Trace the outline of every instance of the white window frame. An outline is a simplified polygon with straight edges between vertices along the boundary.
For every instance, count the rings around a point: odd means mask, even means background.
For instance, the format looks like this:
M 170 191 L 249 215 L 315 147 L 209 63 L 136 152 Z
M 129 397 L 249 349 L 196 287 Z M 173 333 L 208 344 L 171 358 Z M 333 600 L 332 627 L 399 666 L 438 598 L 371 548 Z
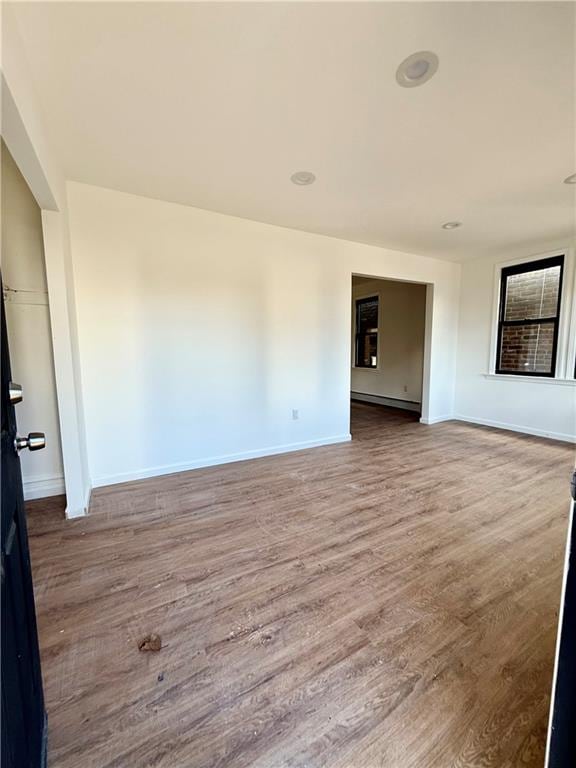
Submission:
M 528 255 L 513 259 L 496 263 L 494 269 L 493 299 L 491 333 L 487 376 L 505 380 L 528 381 L 535 383 L 575 383 L 574 370 L 576 363 L 576 277 L 574 248 L 566 247 L 543 253 Z M 525 376 L 514 374 L 496 374 L 496 357 L 497 351 L 502 271 L 505 267 L 538 261 L 564 255 L 564 270 L 560 306 L 556 367 L 552 376 Z

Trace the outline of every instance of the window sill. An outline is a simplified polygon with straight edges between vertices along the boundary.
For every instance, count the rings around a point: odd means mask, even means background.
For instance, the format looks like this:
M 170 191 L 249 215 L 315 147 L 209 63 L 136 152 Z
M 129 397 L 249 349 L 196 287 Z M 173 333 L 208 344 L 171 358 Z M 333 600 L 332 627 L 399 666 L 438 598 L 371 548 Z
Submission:
M 542 384 L 566 386 L 576 386 L 576 380 L 574 379 L 559 378 L 536 376 L 513 375 L 503 374 L 488 373 L 482 375 L 489 380 L 496 380 L 515 381 L 528 382 Z

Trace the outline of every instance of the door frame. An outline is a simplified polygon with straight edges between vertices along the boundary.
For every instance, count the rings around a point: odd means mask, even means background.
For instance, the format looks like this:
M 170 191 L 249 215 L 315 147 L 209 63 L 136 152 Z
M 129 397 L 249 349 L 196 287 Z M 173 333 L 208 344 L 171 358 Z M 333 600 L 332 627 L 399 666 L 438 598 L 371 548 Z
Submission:
M 430 419 L 430 397 L 432 329 L 434 297 L 434 283 L 407 279 L 402 277 L 379 274 L 369 274 L 353 271 L 350 275 L 349 286 L 350 294 L 349 301 L 350 321 L 349 325 L 352 330 L 351 358 L 348 362 L 349 379 L 348 386 L 348 393 L 351 389 L 351 375 L 354 362 L 354 334 L 355 324 L 352 289 L 352 282 L 354 277 L 369 278 L 373 280 L 381 280 L 422 285 L 426 286 L 424 330 L 424 343 L 422 369 L 422 391 L 420 413 L 420 423 L 429 424 L 435 421 Z
M 41 209 L 53 353 L 66 497 L 66 516 L 70 518 L 87 514 L 91 490 L 88 472 L 87 454 L 81 396 L 73 276 L 70 252 L 66 192 L 64 177 L 50 151 L 37 115 L 33 109 L 33 100 L 28 83 L 24 82 L 21 55 L 16 49 L 17 32 L 11 10 L 7 6 L 3 10 L 4 37 L 6 44 L 3 49 L 3 68 L 1 76 L 2 120 L 1 133 L 7 147 Z

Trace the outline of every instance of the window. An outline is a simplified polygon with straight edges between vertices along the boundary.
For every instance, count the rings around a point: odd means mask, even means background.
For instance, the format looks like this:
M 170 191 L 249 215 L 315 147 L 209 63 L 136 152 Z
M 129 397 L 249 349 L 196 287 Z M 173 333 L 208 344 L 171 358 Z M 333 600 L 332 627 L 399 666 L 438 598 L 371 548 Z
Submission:
M 496 373 L 538 376 L 555 376 L 563 266 L 564 256 L 558 256 L 502 269 L 499 313 Z
M 378 296 L 369 297 L 356 300 L 356 325 L 355 348 L 355 366 L 363 368 L 376 368 L 378 361 L 378 324 L 379 302 Z

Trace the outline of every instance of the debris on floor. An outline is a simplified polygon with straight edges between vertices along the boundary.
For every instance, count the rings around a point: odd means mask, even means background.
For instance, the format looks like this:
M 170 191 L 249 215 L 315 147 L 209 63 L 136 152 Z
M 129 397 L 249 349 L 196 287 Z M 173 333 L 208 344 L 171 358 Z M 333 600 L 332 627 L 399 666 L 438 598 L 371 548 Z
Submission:
M 138 649 L 143 652 L 146 651 L 158 651 L 161 649 L 162 645 L 161 637 L 157 634 L 150 634 L 146 635 L 138 641 Z

